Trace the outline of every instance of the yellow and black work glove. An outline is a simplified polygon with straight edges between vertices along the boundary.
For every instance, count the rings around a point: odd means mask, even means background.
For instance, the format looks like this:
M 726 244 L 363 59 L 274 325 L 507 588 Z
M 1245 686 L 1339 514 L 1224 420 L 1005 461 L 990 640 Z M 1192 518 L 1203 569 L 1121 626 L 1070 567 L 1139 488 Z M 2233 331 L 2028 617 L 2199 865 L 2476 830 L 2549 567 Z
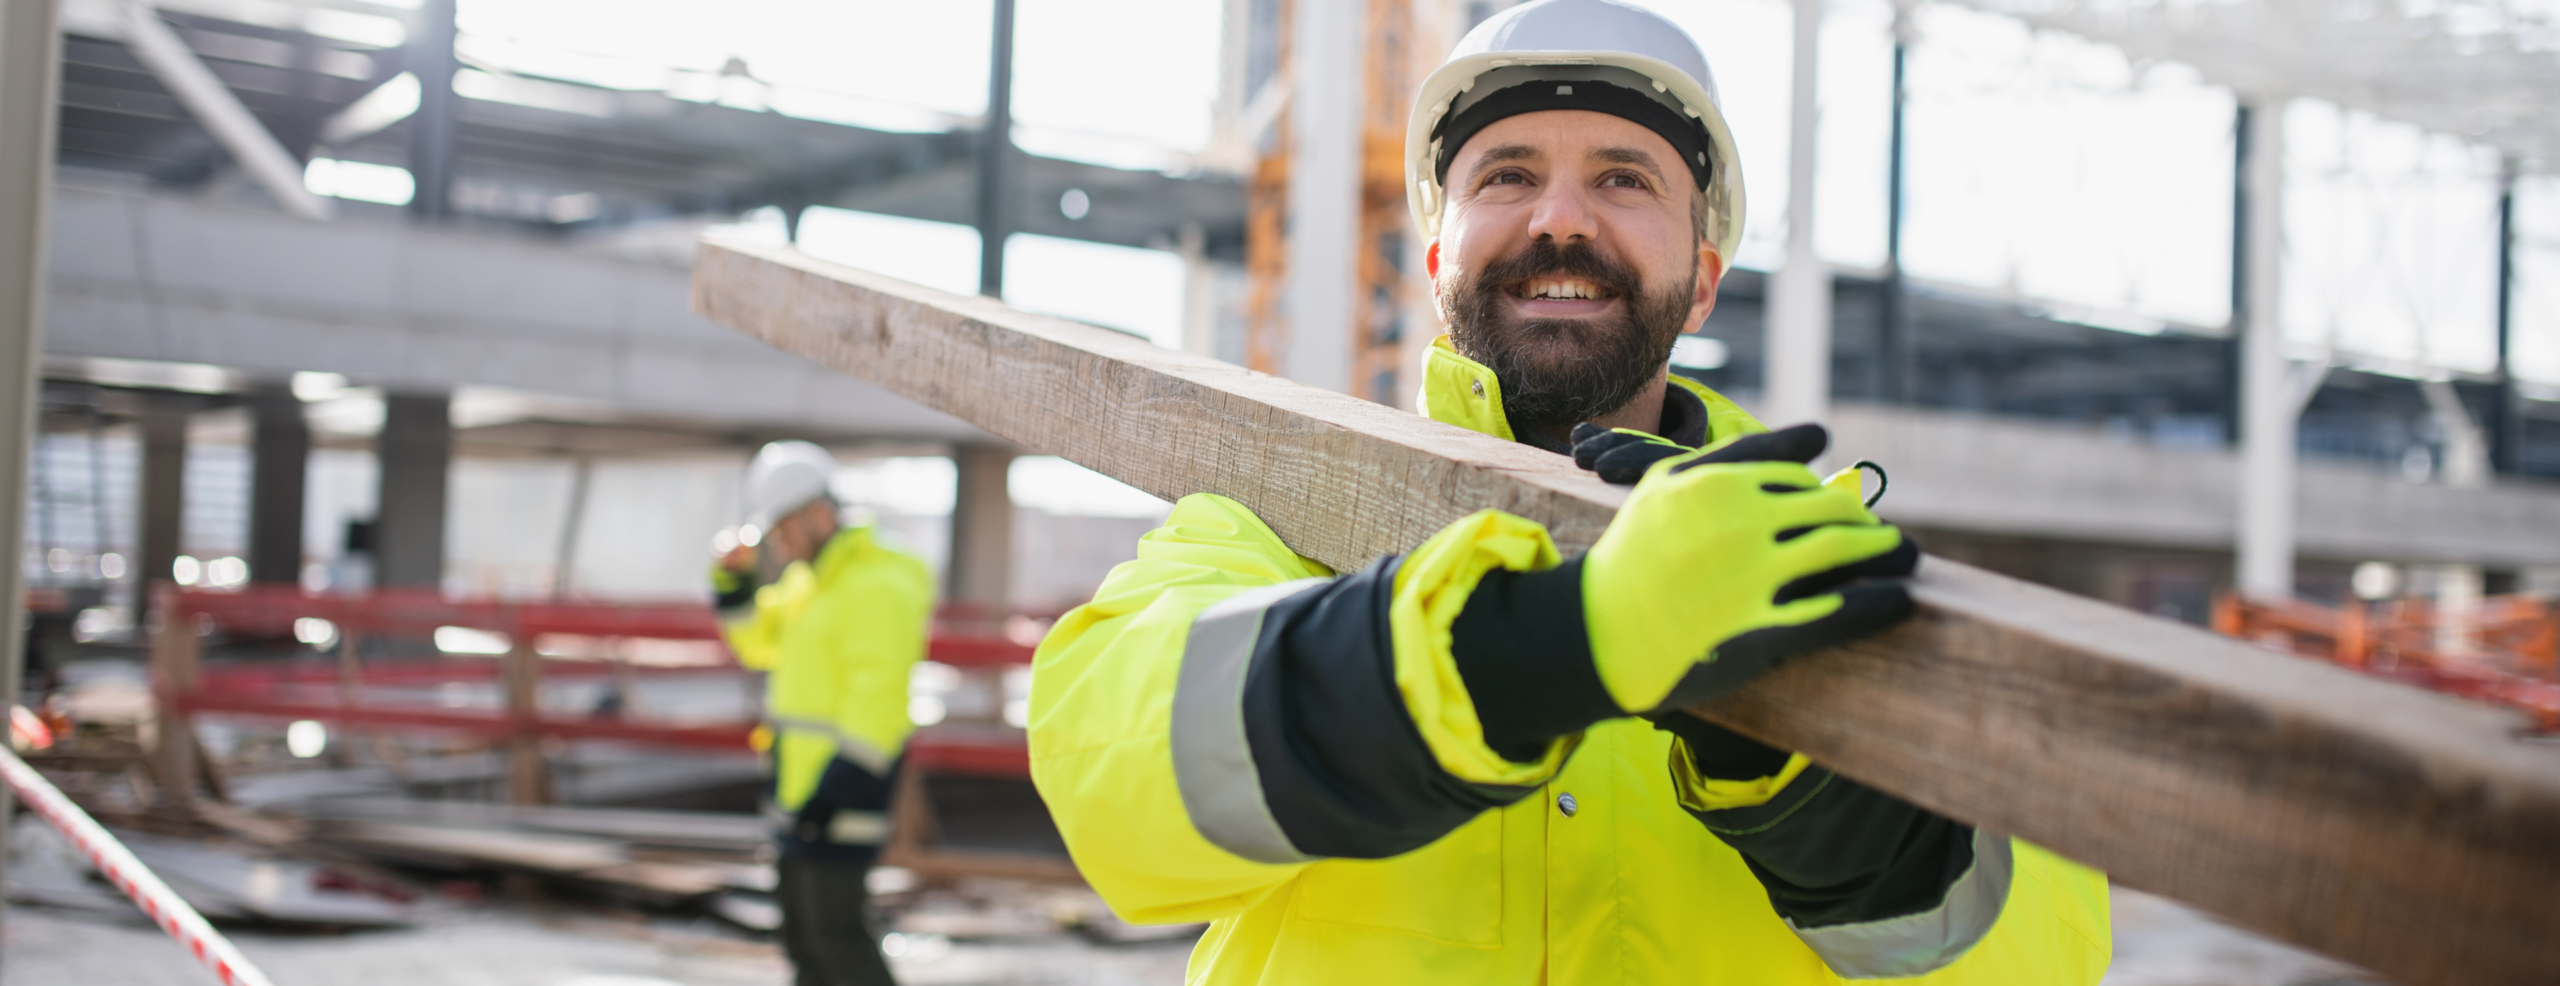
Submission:
M 1855 485 L 1824 484 L 1805 466 L 1828 445 L 1823 428 L 1809 424 L 1745 437 L 1694 455 L 1666 460 L 1648 473 L 1584 561 L 1583 592 L 1595 662 L 1612 696 L 1628 712 L 1645 712 L 1669 702 L 1687 704 L 1730 692 L 1787 657 L 1854 639 L 1897 622 L 1912 610 L 1907 590 L 1897 580 L 1915 569 L 1919 552 L 1896 528 L 1882 523 L 1861 503 Z
M 1546 741 L 1608 718 L 1697 702 L 1730 692 L 1790 657 L 1872 634 L 1909 615 L 1913 605 L 1900 579 L 1914 571 L 1919 551 L 1898 530 L 1867 512 L 1853 483 L 1824 484 L 1804 465 L 1824 450 L 1828 434 L 1808 423 L 1657 461 L 1588 554 L 1545 572 L 1489 572 L 1452 628 L 1452 650 L 1493 750 L 1524 760 Z
M 1571 434 L 1573 459 L 1580 468 L 1593 471 L 1606 482 L 1621 485 L 1635 484 L 1655 462 L 1696 451 L 1664 438 L 1631 429 L 1605 429 L 1588 421 L 1575 426 Z

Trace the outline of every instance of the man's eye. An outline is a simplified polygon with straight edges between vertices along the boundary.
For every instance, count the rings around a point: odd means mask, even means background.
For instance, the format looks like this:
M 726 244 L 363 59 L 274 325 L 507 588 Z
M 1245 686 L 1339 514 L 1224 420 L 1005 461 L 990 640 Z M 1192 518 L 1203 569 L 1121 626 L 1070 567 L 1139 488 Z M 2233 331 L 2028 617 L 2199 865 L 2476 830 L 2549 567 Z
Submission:
M 1616 174 L 1608 177 L 1605 182 L 1609 187 L 1642 189 L 1646 186 L 1642 179 L 1634 175 L 1622 174 Z
M 1487 180 L 1487 185 L 1506 184 L 1526 184 L 1526 177 L 1517 172 L 1506 172 L 1496 173 Z

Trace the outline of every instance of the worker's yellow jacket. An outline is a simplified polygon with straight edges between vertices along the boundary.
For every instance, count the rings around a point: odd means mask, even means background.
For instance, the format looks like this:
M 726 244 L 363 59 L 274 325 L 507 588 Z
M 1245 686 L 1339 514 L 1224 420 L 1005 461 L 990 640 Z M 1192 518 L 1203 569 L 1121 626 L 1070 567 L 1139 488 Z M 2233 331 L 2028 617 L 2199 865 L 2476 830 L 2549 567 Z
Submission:
M 1189 495 L 1085 605 L 1064 616 L 1038 650 L 1029 727 L 1034 777 L 1080 869 L 1121 916 L 1136 923 L 1211 921 L 1190 962 L 1190 983 L 1695 983 L 1768 986 L 1862 980 L 2049 986 L 2097 983 L 2110 958 L 2105 878 L 2035 846 L 1967 828 L 1681 714 L 1679 737 L 1642 719 L 1611 719 L 1514 759 L 1491 750 L 1450 650 L 1450 627 L 1485 572 L 1544 569 L 1560 562 L 1540 525 L 1490 510 L 1458 522 L 1408 553 L 1343 577 L 1290 551 L 1254 514 L 1223 496 Z M 1497 380 L 1441 341 L 1429 353 L 1421 403 L 1431 417 L 1508 438 Z M 1762 427 L 1714 391 L 1679 379 L 1664 426 L 1696 445 Z M 1733 776 L 1711 776 L 1701 763 L 1757 763 Z
M 769 672 L 765 710 L 775 774 L 773 801 L 784 852 L 869 855 L 887 836 L 887 801 L 894 769 L 913 724 L 908 715 L 911 668 L 925 656 L 934 596 L 932 577 L 920 559 L 878 544 L 868 526 L 842 529 L 810 562 L 793 562 L 770 585 L 748 586 L 734 573 L 714 573 L 723 615 L 723 635 L 744 666 Z

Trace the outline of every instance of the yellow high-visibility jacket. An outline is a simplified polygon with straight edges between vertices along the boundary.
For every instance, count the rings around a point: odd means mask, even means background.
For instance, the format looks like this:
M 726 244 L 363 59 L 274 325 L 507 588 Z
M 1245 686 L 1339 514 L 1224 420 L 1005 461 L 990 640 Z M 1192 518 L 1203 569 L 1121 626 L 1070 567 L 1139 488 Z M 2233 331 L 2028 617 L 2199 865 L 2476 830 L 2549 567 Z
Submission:
M 1785 766 L 1759 777 L 1704 777 L 1683 740 L 1640 719 L 1609 719 L 1519 762 L 1490 750 L 1449 649 L 1450 627 L 1485 572 L 1541 570 L 1561 561 L 1539 524 L 1488 510 L 1451 526 L 1405 555 L 1343 577 L 1293 552 L 1234 500 L 1202 494 L 1185 497 L 1085 605 L 1064 616 L 1037 651 L 1029 728 L 1035 779 L 1080 869 L 1120 916 L 1137 923 L 1212 922 L 1190 959 L 1189 983 L 1691 983 L 1772 986 L 1875 980 L 1955 984 L 2095 984 L 2108 964 L 2111 944 L 2104 876 L 2024 842 L 1973 832 L 1775 750 Z M 1426 363 L 1422 405 L 1437 419 L 1509 438 L 1495 378 L 1441 341 Z M 1694 443 L 1762 428 L 1713 391 L 1679 379 Z M 1934 856 L 1838 837 L 1873 817 L 1941 841 Z M 1839 859 L 1876 859 L 1895 876 L 1841 888 L 1804 885 Z M 1887 906 L 1885 886 L 1917 872 L 1927 899 Z
M 773 583 L 751 590 L 714 575 L 722 594 L 724 636 L 744 666 L 767 671 L 766 723 L 774 735 L 775 803 L 785 814 L 802 811 L 838 759 L 870 776 L 843 780 L 857 789 L 851 799 L 878 803 L 833 806 L 863 812 L 833 824 L 836 843 L 874 845 L 885 833 L 886 780 L 913 726 L 908 714 L 910 671 L 925 655 L 935 590 L 929 571 L 918 558 L 877 544 L 868 526 L 843 529 L 822 548 L 812 563 L 792 563 Z

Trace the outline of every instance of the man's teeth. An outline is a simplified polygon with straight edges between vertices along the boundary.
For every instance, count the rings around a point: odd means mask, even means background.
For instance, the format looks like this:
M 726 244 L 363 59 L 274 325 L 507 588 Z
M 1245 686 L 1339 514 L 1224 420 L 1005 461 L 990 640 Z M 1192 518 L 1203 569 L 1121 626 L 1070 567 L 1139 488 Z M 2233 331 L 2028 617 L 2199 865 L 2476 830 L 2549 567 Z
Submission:
M 1534 299 L 1595 299 L 1599 297 L 1599 290 L 1591 283 L 1578 280 L 1538 280 L 1526 283 L 1521 293 L 1523 298 Z

